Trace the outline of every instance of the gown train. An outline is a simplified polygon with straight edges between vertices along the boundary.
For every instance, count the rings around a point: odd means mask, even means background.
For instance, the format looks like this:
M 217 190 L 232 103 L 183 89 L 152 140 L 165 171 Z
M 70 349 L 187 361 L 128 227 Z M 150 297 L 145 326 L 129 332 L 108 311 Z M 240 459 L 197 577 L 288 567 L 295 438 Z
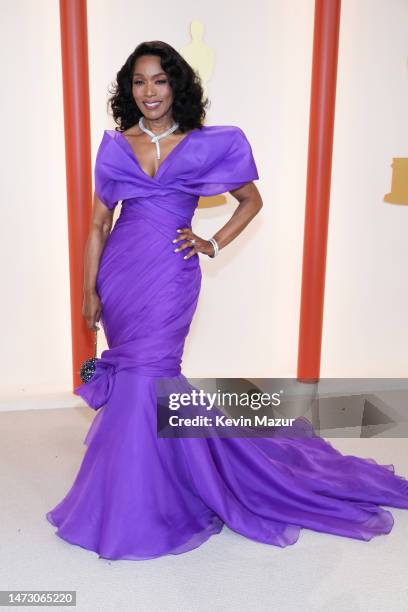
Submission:
M 86 449 L 79 471 L 67 495 L 45 516 L 57 529 L 56 534 L 68 542 L 89 549 L 104 558 L 140 560 L 187 552 L 221 531 L 224 524 L 240 534 L 262 543 L 283 547 L 296 543 L 302 528 L 366 541 L 392 530 L 393 514 L 381 505 L 408 508 L 408 480 L 396 474 L 393 465 L 379 465 L 375 460 L 340 454 L 329 442 L 317 436 L 308 420 L 299 417 L 289 432 L 276 431 L 274 437 L 222 438 L 216 435 L 202 438 L 165 438 L 157 436 L 157 400 L 168 389 L 188 392 L 193 388 L 180 370 L 184 345 L 196 307 L 201 287 L 201 272 L 198 255 L 184 261 L 183 252 L 173 253 L 177 228 L 189 227 L 200 196 L 222 194 L 259 177 L 250 146 L 242 130 L 234 126 L 209 126 L 191 131 L 162 162 L 155 178 L 144 173 L 127 139 L 119 132 L 106 129 L 96 157 L 95 189 L 102 202 L 112 209 L 122 200 L 121 213 L 103 248 L 97 278 L 97 288 L 102 304 L 101 320 L 109 348 L 99 357 L 93 378 L 74 390 L 97 412 L 85 439 Z

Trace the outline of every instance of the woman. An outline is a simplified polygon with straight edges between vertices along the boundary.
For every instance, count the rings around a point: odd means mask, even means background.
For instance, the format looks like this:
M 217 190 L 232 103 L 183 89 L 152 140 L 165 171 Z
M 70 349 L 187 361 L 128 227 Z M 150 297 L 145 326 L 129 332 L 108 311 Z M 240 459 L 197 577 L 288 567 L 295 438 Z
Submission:
M 202 126 L 206 105 L 198 76 L 177 52 L 165 43 L 155 41 L 139 45 L 119 72 L 111 106 L 120 131 L 106 130 L 96 157 L 93 220 L 86 251 L 83 316 L 93 331 L 101 319 L 109 347 L 97 361 L 93 378 L 74 390 L 93 408 L 99 410 L 84 441 L 88 447 L 72 487 L 63 500 L 46 515 L 62 538 L 111 559 L 146 559 L 189 551 L 222 530 L 224 523 L 237 532 L 252 539 L 282 547 L 295 543 L 302 528 L 365 540 L 391 531 L 394 517 L 379 504 L 408 508 L 408 480 L 395 474 L 393 465 L 379 465 L 374 460 L 342 455 L 329 443 L 315 435 L 307 419 L 297 419 L 289 434 L 251 438 L 189 437 L 169 438 L 157 436 L 158 398 L 173 392 L 189 392 L 192 388 L 181 372 L 182 350 L 197 303 L 201 283 L 200 256 L 213 257 L 236 237 L 259 211 L 263 202 L 253 181 L 259 178 L 250 145 L 241 129 L 234 126 Z M 229 192 L 240 202 L 230 220 L 209 240 L 195 234 L 190 226 L 199 197 Z M 123 201 L 119 218 L 111 232 L 113 210 L 119 201 Z

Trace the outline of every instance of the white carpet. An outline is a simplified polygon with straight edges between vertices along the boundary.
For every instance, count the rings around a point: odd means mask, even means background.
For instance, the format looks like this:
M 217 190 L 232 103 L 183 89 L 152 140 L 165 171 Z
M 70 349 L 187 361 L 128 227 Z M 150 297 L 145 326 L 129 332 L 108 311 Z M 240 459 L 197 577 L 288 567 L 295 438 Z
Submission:
M 108 611 L 112 610 L 153 612 L 278 611 L 383 612 L 408 610 L 408 511 L 390 508 L 395 518 L 394 528 L 389 535 L 380 536 L 367 542 L 302 529 L 298 543 L 283 549 L 249 540 L 225 527 L 221 533 L 213 536 L 199 548 L 182 555 L 173 555 L 146 561 L 110 561 L 98 558 L 97 554 L 69 544 L 55 535 L 55 528 L 45 519 L 45 513 L 60 501 L 72 483 L 86 448 L 83 441 L 95 412 L 83 406 L 74 408 L 37 410 L 18 410 L 0 413 L 1 482 L 2 490 L 0 533 L 1 550 L 0 590 L 75 590 L 77 594 L 77 609 L 81 611 Z M 398 474 L 408 476 L 408 452 L 406 438 L 354 439 L 330 440 L 342 453 L 374 458 L 384 464 L 393 463 Z

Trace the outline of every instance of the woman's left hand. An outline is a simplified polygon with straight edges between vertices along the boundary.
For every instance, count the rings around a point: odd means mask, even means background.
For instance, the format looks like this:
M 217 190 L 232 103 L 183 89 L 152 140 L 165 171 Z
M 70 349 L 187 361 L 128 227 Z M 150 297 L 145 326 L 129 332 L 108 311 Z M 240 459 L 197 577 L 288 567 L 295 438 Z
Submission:
M 212 244 L 207 240 L 203 239 L 198 236 L 194 234 L 190 228 L 180 228 L 178 235 L 173 241 L 174 244 L 181 240 L 184 240 L 183 244 L 174 249 L 175 252 L 181 252 L 186 249 L 189 249 L 187 253 L 184 255 L 184 259 L 187 259 L 200 252 L 209 256 L 209 257 L 213 257 L 214 251 Z M 190 242 L 193 240 L 195 242 Z

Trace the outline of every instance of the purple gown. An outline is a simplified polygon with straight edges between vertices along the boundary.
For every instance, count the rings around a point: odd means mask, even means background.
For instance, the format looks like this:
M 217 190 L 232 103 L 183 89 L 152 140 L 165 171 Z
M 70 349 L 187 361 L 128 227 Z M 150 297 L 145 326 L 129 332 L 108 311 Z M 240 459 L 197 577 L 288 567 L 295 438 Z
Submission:
M 159 438 L 156 433 L 157 398 L 171 381 L 172 391 L 188 392 L 191 386 L 181 371 L 183 348 L 197 304 L 201 283 L 200 255 L 183 260 L 184 252 L 174 253 L 176 228 L 189 227 L 200 196 L 219 195 L 259 178 L 250 145 L 242 129 L 234 126 L 206 126 L 189 132 L 164 160 L 153 179 L 143 171 L 128 141 L 119 131 L 105 130 L 95 163 L 95 192 L 110 210 L 122 201 L 121 212 L 103 250 L 96 281 L 102 305 L 101 320 L 109 348 L 102 352 L 92 379 L 74 390 L 97 412 L 84 441 L 87 446 L 78 474 L 66 496 L 46 516 L 62 539 L 96 552 L 102 558 L 139 560 L 182 553 L 197 547 L 227 524 L 232 530 L 256 541 L 282 547 L 296 543 L 302 528 L 363 540 L 392 531 L 393 515 L 379 505 L 408 508 L 408 479 L 395 474 L 394 466 L 339 453 L 329 442 L 316 435 L 307 419 L 297 419 L 293 436 L 246 438 Z

